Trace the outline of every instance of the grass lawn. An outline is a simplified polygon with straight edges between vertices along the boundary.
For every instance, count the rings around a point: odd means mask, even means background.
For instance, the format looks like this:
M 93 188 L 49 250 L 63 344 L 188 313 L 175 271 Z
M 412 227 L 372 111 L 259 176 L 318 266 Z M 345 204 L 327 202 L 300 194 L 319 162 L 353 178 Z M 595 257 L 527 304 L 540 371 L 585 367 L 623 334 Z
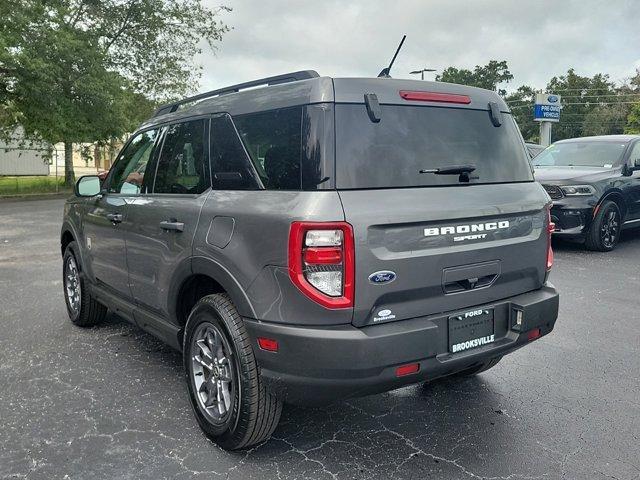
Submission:
M 64 177 L 46 176 L 0 176 L 0 196 L 11 195 L 40 194 L 38 193 L 51 193 L 56 192 L 56 182 L 58 185 L 58 191 L 63 192 L 71 190 L 64 186 Z

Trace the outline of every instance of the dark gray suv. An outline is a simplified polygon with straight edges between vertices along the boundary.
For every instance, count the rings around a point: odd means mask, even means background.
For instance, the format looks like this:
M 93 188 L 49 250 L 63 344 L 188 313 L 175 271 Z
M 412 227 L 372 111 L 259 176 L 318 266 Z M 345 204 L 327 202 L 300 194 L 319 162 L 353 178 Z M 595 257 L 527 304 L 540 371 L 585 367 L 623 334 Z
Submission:
M 183 352 L 187 386 L 195 415 L 206 434 L 226 449 L 243 448 L 268 439 L 279 421 L 282 402 L 317 404 L 384 391 L 445 376 L 475 374 L 494 366 L 503 356 L 552 331 L 558 312 L 558 295 L 547 279 L 553 260 L 548 195 L 533 178 L 523 140 L 504 101 L 495 92 L 452 84 L 382 78 L 328 78 L 308 70 L 264 79 L 211 92 L 162 107 L 130 138 L 103 184 L 97 176 L 81 177 L 65 209 L 61 235 L 65 297 L 71 321 L 85 327 L 104 319 L 107 308 Z

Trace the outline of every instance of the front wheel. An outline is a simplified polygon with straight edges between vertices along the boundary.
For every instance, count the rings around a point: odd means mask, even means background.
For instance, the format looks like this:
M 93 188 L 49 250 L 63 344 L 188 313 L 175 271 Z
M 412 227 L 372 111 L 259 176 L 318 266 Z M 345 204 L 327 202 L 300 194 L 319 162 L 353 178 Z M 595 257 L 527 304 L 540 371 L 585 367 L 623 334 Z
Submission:
M 183 343 L 183 357 L 191 404 L 197 420 L 206 435 L 223 448 L 230 450 L 246 448 L 267 440 L 276 428 L 281 414 L 282 404 L 278 399 L 267 391 L 261 380 L 259 371 L 245 326 L 229 297 L 224 294 L 214 294 L 202 298 L 192 310 L 187 322 Z
M 79 257 L 76 255 L 77 249 L 76 242 L 70 242 L 66 248 L 63 258 L 63 286 L 66 306 L 70 320 L 77 326 L 88 327 L 95 325 L 100 322 L 105 318 L 107 312 L 107 308 L 96 300 L 86 288 L 86 284 L 79 261 Z
M 600 206 L 597 213 L 594 218 L 586 237 L 585 245 L 590 250 L 607 252 L 613 250 L 617 244 L 621 235 L 622 217 L 618 205 L 612 201 L 605 201 Z

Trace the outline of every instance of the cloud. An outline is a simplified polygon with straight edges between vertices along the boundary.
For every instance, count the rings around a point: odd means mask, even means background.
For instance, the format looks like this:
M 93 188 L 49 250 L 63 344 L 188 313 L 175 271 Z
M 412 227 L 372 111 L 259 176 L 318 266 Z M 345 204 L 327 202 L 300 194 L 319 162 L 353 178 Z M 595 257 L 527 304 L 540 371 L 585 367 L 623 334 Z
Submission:
M 378 0 L 340 2 L 336 1 L 230 0 L 226 4 L 234 9 L 223 18 L 234 29 L 226 34 L 216 54 L 206 50 L 198 60 L 204 67 L 200 90 L 207 90 L 260 77 L 304 69 L 314 69 L 324 76 L 375 76 L 389 62 L 402 35 L 407 33 L 407 39 L 392 71 L 394 78 L 410 78 L 409 71 L 425 67 L 441 69 L 451 66 L 471 68 L 492 59 L 507 60 L 515 79 L 508 87 L 515 88 L 523 83 L 542 88 L 551 76 L 564 74 L 571 66 L 580 74 L 609 73 L 614 81 L 629 77 L 640 64 L 637 48 L 640 43 L 637 5 L 632 1 L 610 2 L 586 0 L 547 1 L 485 0 L 481 1 L 441 0 L 382 1 Z

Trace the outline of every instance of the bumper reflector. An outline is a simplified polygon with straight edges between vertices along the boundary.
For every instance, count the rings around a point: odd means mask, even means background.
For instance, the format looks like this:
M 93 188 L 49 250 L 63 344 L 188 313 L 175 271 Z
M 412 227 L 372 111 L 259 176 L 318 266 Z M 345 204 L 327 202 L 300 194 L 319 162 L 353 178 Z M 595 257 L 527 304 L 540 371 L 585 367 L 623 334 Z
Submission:
M 531 341 L 536 339 L 540 337 L 541 335 L 541 330 L 538 328 L 531 330 L 527 333 L 527 337 L 528 341 Z
M 261 349 L 264 350 L 273 352 L 277 352 L 279 347 L 277 340 L 261 337 L 260 337 L 256 340 L 258 340 L 258 344 Z
M 411 363 L 413 364 L 408 364 L 400 366 L 396 368 L 396 376 L 399 377 L 417 373 L 420 369 L 420 364 L 418 363 Z

